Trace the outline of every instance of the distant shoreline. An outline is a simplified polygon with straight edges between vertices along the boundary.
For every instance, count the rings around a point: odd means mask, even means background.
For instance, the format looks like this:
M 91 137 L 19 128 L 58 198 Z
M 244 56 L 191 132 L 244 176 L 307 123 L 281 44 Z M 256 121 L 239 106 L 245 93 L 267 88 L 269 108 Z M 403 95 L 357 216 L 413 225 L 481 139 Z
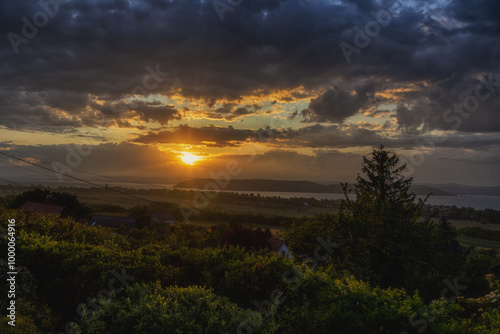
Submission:
M 341 184 L 336 184 L 324 185 L 309 181 L 289 181 L 258 179 L 249 179 L 247 180 L 230 180 L 224 188 L 225 191 L 240 191 L 263 192 L 272 192 L 315 193 L 320 194 L 324 193 L 335 194 L 343 194 L 342 188 Z M 182 182 L 173 186 L 173 188 L 182 189 L 191 189 L 202 190 L 206 188 L 208 184 L 213 183 L 214 179 L 204 178 L 198 178 Z M 432 193 L 433 196 L 456 196 L 455 194 L 424 185 L 413 185 L 411 191 L 418 195 L 427 195 Z
M 453 195 L 449 196 L 438 196 L 432 195 L 426 203 L 431 205 L 444 206 L 471 207 L 477 210 L 489 209 L 500 210 L 500 196 L 496 195 L 476 195 L 462 194 L 462 196 Z M 306 202 L 308 198 L 313 198 L 319 200 L 340 200 L 344 198 L 343 193 L 315 193 L 291 191 L 287 192 L 281 191 L 257 191 L 253 190 L 249 191 L 226 189 L 217 191 L 238 194 L 253 194 L 253 196 L 262 197 L 301 198 Z M 96 187 L 81 185 L 76 186 L 58 183 L 50 185 L 33 184 L 29 186 L 25 185 L 0 185 L 0 195 L 4 196 L 9 195 L 16 195 L 33 188 L 47 188 L 59 191 L 64 191 L 72 193 L 78 189 L 87 189 Z M 156 189 L 150 186 L 140 187 L 132 183 L 109 183 L 109 188 L 118 189 L 122 191 L 130 190 L 136 192 L 155 190 L 180 191 L 206 191 L 202 189 L 188 188 L 176 188 L 174 184 L 158 184 Z M 418 195 L 417 198 L 424 199 L 428 193 L 422 195 Z

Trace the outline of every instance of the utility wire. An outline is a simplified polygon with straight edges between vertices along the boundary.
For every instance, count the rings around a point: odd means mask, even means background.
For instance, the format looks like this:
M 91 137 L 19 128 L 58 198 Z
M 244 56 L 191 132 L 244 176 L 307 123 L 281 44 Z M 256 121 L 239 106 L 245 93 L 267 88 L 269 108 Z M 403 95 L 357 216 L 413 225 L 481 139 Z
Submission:
M 155 204 L 165 206 L 165 204 L 149 200 L 135 195 L 120 191 L 116 189 L 106 187 L 80 178 L 63 173 L 59 173 L 62 175 L 91 185 L 97 187 L 113 192 L 117 193 L 134 198 L 138 199 Z M 1 151 L 0 150 L 0 154 L 7 156 L 12 158 L 35 166 L 49 171 L 53 172 L 53 170 L 35 163 L 29 161 Z
M 8 165 L 25 170 L 27 170 L 31 172 L 36 173 L 51 178 L 53 177 L 48 175 L 35 170 L 30 169 L 22 166 L 16 165 L 7 161 L 0 161 L 0 163 L 2 163 Z
M 25 186 L 17 182 L 7 179 L 4 178 L 0 178 L 0 180 L 1 180 L 9 184 L 11 183 L 16 185 L 24 187 Z
M 96 173 L 88 172 L 81 170 L 73 168 L 72 169 L 72 170 L 77 172 L 95 176 L 99 176 L 99 177 L 112 179 L 124 182 L 130 183 L 134 183 L 142 185 L 150 186 L 160 188 L 166 188 L 163 186 L 149 183 L 134 181 L 121 178 L 103 175 Z M 40 163 L 44 164 L 48 166 L 52 166 L 50 164 L 39 159 Z
M 101 177 L 106 178 L 117 180 L 130 183 L 134 183 L 144 185 L 156 187 L 161 188 L 166 188 L 163 186 L 153 184 L 140 182 L 136 181 L 128 180 L 120 178 L 109 176 L 102 175 L 95 173 L 83 171 L 82 170 L 72 169 L 75 171 L 86 174 L 97 176 Z
M 2 163 L 13 166 L 14 167 L 29 171 L 34 173 L 48 177 L 50 179 L 54 178 L 53 177 L 53 176 L 42 173 L 38 171 L 34 170 L 21 166 L 13 164 L 7 161 L 0 161 L 0 163 Z M 70 180 L 68 181 L 74 184 L 80 185 L 82 184 L 75 182 L 77 181 Z

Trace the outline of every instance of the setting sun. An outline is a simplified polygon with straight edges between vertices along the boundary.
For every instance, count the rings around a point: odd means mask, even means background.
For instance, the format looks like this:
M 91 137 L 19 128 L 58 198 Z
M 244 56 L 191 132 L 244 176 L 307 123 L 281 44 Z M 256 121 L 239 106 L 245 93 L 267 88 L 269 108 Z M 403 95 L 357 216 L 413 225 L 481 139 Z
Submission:
M 181 159 L 183 163 L 187 164 L 192 165 L 196 162 L 202 159 L 201 157 L 188 152 L 182 152 L 182 156 L 179 158 Z

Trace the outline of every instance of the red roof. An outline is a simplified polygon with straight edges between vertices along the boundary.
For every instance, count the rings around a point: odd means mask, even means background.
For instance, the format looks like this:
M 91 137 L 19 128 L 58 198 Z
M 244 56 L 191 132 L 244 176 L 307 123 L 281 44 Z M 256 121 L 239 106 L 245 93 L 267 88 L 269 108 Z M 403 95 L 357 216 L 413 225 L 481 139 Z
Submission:
M 54 214 L 58 214 L 62 212 L 65 208 L 65 207 L 53 205 L 45 204 L 29 201 L 25 202 L 20 208 L 20 209 L 28 211 L 32 211 L 36 213 L 45 214 L 43 215 Z
M 277 239 L 271 238 L 268 240 L 271 245 L 272 249 L 276 252 L 278 252 L 282 246 L 285 242 L 284 240 Z

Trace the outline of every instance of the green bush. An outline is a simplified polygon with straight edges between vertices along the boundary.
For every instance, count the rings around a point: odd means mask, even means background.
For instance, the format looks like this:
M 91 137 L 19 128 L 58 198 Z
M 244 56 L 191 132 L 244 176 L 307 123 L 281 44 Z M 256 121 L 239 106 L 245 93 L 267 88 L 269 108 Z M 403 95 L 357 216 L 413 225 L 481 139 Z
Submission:
M 298 285 L 293 283 L 291 287 L 285 294 L 284 308 L 279 313 L 279 323 L 283 325 L 285 333 L 398 333 L 405 330 L 410 326 L 408 318 L 415 310 L 424 305 L 418 295 L 411 296 L 401 289 L 383 289 L 376 287 L 372 287 L 367 283 L 359 281 L 351 277 L 333 280 L 328 272 L 310 272 L 304 272 L 297 289 L 292 288 Z
M 96 311 L 84 310 L 81 317 L 77 322 L 76 333 L 97 334 L 97 333 L 118 334 L 136 333 L 140 334 L 195 333 L 207 333 L 220 334 L 226 332 L 236 332 L 239 326 L 242 326 L 242 319 L 253 319 L 260 322 L 261 316 L 258 312 L 245 310 L 240 308 L 226 299 L 216 296 L 213 292 L 202 287 L 194 286 L 185 288 L 175 287 L 162 288 L 157 282 L 148 284 L 136 284 L 127 288 L 124 297 L 117 298 L 116 296 L 104 297 L 97 301 L 98 307 Z M 261 327 L 256 329 L 253 333 L 263 333 L 268 324 L 264 323 Z
M 465 228 L 460 228 L 458 231 L 459 234 L 466 237 L 475 238 L 493 241 L 500 242 L 500 230 L 497 230 L 485 229 L 481 227 L 463 227 Z
M 58 333 L 68 321 L 77 321 L 82 333 L 212 333 L 237 332 L 238 325 L 243 333 L 329 333 L 333 331 L 341 333 L 384 333 L 417 332 L 421 327 L 415 325 L 426 321 L 427 333 L 486 333 L 488 328 L 497 328 L 499 320 L 497 294 L 475 300 L 460 298 L 451 304 L 443 300 L 433 301 L 428 307 L 423 301 L 420 293 L 408 293 L 403 289 L 383 289 L 353 278 L 329 264 L 338 258 L 333 256 L 316 271 L 294 264 L 288 259 L 265 250 L 255 252 L 233 247 L 205 248 L 207 243 L 196 240 L 183 246 L 183 241 L 200 236 L 206 239 L 207 229 L 200 227 L 186 227 L 175 229 L 173 236 L 163 240 L 158 238 L 138 239 L 134 236 L 116 234 L 113 230 L 82 225 L 71 220 L 52 216 L 47 217 L 0 208 L 0 220 L 16 219 L 18 278 L 20 295 L 16 331 L 20 333 Z M 466 295 L 475 296 L 490 288 L 483 276 L 483 268 L 495 260 L 494 252 L 473 252 L 459 267 L 462 273 L 459 284 L 468 286 Z M 113 271 L 123 268 L 133 277 L 134 286 L 114 296 L 98 299 L 101 306 L 96 313 L 87 312 L 77 319 L 77 306 L 109 286 Z M 303 233 L 296 241 L 304 250 L 317 248 L 316 236 L 330 233 L 328 225 L 311 222 L 303 227 L 296 225 Z M 435 276 L 420 276 L 413 279 L 428 284 L 435 283 L 439 293 L 443 288 L 442 281 L 437 281 Z M 5 225 L 0 226 L 0 248 L 6 250 Z M 12 328 L 0 324 L 0 332 L 12 332 Z M 0 274 L 6 271 L 4 262 Z M 6 286 L 0 285 L 3 294 Z

